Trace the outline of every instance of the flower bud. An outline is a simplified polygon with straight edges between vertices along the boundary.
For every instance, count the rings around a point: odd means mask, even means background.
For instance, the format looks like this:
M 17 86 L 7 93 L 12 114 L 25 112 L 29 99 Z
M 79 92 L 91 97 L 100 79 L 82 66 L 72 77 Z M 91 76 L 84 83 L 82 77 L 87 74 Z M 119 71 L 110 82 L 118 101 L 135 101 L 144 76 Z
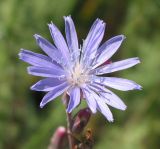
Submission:
M 52 138 L 51 139 L 50 145 L 49 145 L 48 149 L 62 149 L 65 142 L 65 140 L 67 136 L 67 132 L 65 127 L 61 126 L 59 126 L 56 130 Z
M 72 130 L 73 133 L 78 133 L 82 131 L 83 131 L 83 130 L 87 124 L 90 118 L 91 114 L 91 112 L 89 108 L 83 108 L 85 109 L 81 109 L 76 115 L 73 121 Z
M 102 66 L 107 65 L 112 63 L 112 61 L 110 60 L 105 61 L 103 64 L 102 64 L 98 67 Z

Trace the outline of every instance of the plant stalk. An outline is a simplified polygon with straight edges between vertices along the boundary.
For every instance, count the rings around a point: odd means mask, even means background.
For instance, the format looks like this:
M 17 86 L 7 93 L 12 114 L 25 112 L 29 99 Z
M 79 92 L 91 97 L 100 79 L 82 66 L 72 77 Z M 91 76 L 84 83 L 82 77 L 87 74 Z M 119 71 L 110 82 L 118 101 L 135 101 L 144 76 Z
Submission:
M 68 134 L 69 147 L 70 149 L 74 149 L 74 140 L 72 134 L 71 128 L 72 122 L 71 113 L 67 113 L 66 111 L 67 119 L 67 136 Z

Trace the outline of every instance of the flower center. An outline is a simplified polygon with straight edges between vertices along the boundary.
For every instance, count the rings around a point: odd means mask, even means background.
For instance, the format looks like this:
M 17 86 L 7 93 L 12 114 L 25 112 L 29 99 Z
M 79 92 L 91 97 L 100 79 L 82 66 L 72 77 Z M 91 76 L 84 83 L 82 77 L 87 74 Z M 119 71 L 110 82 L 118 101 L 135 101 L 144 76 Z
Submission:
M 85 72 L 84 71 L 82 68 L 82 67 L 78 61 L 73 69 L 72 73 L 71 74 L 68 78 L 68 81 L 70 84 L 79 86 L 83 84 L 88 81 L 88 74 Z

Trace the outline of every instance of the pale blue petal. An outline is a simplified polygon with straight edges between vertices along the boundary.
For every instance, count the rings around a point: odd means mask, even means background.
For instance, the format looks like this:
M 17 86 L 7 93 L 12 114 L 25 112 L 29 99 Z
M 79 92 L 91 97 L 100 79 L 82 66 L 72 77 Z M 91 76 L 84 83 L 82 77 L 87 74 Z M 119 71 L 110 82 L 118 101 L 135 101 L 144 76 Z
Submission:
M 66 16 L 68 17 L 64 17 L 65 23 L 65 29 L 67 42 L 70 52 L 72 55 L 72 56 L 74 59 L 75 60 L 77 59 L 80 53 L 78 46 L 78 40 L 76 31 L 73 20 L 72 20 L 71 16 Z
M 113 116 L 110 110 L 104 101 L 99 99 L 98 101 L 98 99 L 96 100 L 97 104 L 97 108 L 106 118 L 109 122 L 113 122 L 114 121 Z
M 121 99 L 116 95 L 112 93 L 100 93 L 101 100 L 102 98 L 106 104 L 111 106 L 115 108 L 123 111 L 126 110 L 127 107 Z
M 117 51 L 120 46 L 122 42 L 125 38 L 125 36 L 123 35 L 120 35 L 116 36 L 110 39 L 103 44 L 102 45 L 98 50 L 97 57 L 95 62 L 93 68 L 97 68 L 95 67 L 99 66 L 112 57 L 115 52 Z
M 56 46 L 61 52 L 63 56 L 65 62 L 67 62 L 68 61 L 70 57 L 69 56 L 69 50 L 67 46 L 66 42 L 63 36 L 57 27 L 52 23 L 50 24 L 48 24 L 50 31 L 51 35 Z
M 90 86 L 91 88 L 92 89 L 96 91 L 99 95 L 102 100 L 104 100 L 105 103 L 111 106 L 120 110 L 126 110 L 127 107 L 121 99 L 115 94 L 111 91 L 101 85 L 94 83 L 92 83 L 94 84 Z
M 105 29 L 105 24 L 102 20 L 98 19 L 96 19 L 96 20 L 93 24 L 86 39 L 85 39 L 83 44 L 82 51 L 84 54 L 83 59 L 84 57 L 85 63 L 87 60 L 87 62 L 96 57 L 95 56 L 95 55 L 104 35 Z
M 52 69 L 50 68 L 44 67 L 30 66 L 27 68 L 29 74 L 36 76 L 47 77 L 60 78 L 64 78 L 65 76 L 65 72 L 59 69 L 53 68 Z
M 83 89 L 82 87 L 82 91 L 86 99 L 86 101 L 89 107 L 92 112 L 92 113 L 96 113 L 97 110 L 96 109 L 97 107 L 95 99 L 93 96 L 93 94 L 91 94 L 87 86 L 86 85 Z
M 77 107 L 80 102 L 80 88 L 79 87 L 75 87 L 71 89 L 70 92 L 70 98 L 67 110 L 68 113 L 71 113 L 74 108 Z
M 51 58 L 42 54 L 35 53 L 28 50 L 21 49 L 21 52 L 19 54 L 19 58 L 24 61 L 34 66 L 44 67 L 48 67 L 53 68 L 53 67 L 61 69 L 59 64 L 57 64 L 54 62 L 53 62 Z
M 58 86 L 65 82 L 67 80 L 61 80 L 57 78 L 46 78 L 44 79 L 39 81 L 31 87 L 31 90 L 40 91 L 50 91 L 54 89 Z
M 69 87 L 67 82 L 64 83 L 58 86 L 51 91 L 46 94 L 43 98 L 40 104 L 41 109 L 42 108 L 49 102 L 53 100 L 57 97 L 61 95 L 62 93 L 66 91 L 68 87 Z
M 61 54 L 54 45 L 53 45 L 41 36 L 36 34 L 34 36 L 37 42 L 37 43 L 42 50 L 53 60 L 58 61 L 56 62 L 60 63 L 59 60 L 61 56 L 62 58 Z
M 112 77 L 94 77 L 94 81 L 103 85 L 119 90 L 123 91 L 134 90 L 141 90 L 142 87 L 133 81 L 127 79 Z
M 89 90 L 90 92 L 94 97 L 97 104 L 97 107 L 96 108 L 106 117 L 109 122 L 113 122 L 113 116 L 110 110 L 103 99 L 104 98 L 100 98 L 99 94 L 98 96 L 99 92 L 97 94 L 94 90 L 90 89 Z
M 134 57 L 136 58 L 131 58 L 115 62 L 99 67 L 93 70 L 93 71 L 96 75 L 107 74 L 105 73 L 110 73 L 126 69 L 134 66 L 139 63 L 140 63 L 140 61 L 138 57 Z

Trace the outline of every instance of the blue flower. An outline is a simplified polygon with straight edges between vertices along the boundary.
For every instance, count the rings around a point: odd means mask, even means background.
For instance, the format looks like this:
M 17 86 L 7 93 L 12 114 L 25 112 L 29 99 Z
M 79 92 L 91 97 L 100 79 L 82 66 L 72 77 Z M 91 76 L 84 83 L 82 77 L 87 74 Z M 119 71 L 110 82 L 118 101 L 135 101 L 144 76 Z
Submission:
M 66 110 L 70 113 L 75 108 L 80 104 L 81 97 L 85 99 L 92 113 L 99 111 L 106 117 L 108 121 L 113 121 L 113 117 L 108 105 L 121 110 L 125 110 L 126 106 L 120 98 L 107 88 L 111 88 L 123 91 L 125 91 L 137 89 L 141 89 L 141 86 L 134 82 L 126 79 L 113 77 L 105 77 L 104 74 L 108 74 L 114 72 L 129 68 L 141 62 L 138 57 L 130 58 L 123 60 L 117 62 L 107 63 L 114 54 L 117 51 L 125 37 L 124 35 L 119 35 L 112 38 L 100 45 L 105 31 L 105 24 L 101 19 L 96 19 L 91 28 L 86 38 L 83 42 L 82 46 L 79 46 L 78 41 L 77 35 L 73 21 L 70 15 L 66 17 L 64 17 L 65 25 L 66 41 L 57 27 L 52 23 L 48 25 L 52 37 L 54 42 L 54 45 L 49 42 L 41 36 L 36 34 L 34 36 L 39 46 L 46 54 L 46 55 L 36 53 L 26 50 L 22 49 L 19 55 L 20 59 L 32 65 L 28 67 L 28 73 L 35 76 L 45 77 L 30 88 L 36 91 L 42 91 L 47 92 L 40 104 L 41 108 L 49 102 L 55 99 L 63 93 L 67 93 L 70 97 L 68 106 Z

